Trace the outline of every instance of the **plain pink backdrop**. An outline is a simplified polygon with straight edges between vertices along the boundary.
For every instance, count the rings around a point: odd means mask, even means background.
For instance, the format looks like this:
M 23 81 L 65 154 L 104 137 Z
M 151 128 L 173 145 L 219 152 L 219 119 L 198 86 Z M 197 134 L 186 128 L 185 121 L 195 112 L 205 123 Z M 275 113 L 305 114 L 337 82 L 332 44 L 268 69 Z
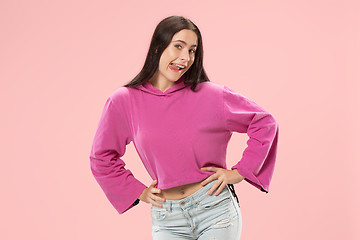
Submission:
M 273 114 L 279 122 L 280 127 L 277 163 L 268 194 L 263 193 L 244 181 L 234 186 L 240 200 L 243 219 L 242 240 L 267 239 L 285 240 L 316 239 L 360 239 L 358 224 L 360 220 L 358 178 L 359 174 L 360 44 L 360 1 L 303 1 L 125 1 L 18 1 L 2 0 L 0 5 L 1 153 L 1 219 L 0 230 L 2 239 L 88 239 L 105 239 L 109 240 L 128 239 L 151 239 L 150 205 L 143 202 L 123 215 L 119 215 L 106 198 L 90 171 L 89 157 L 90 149 L 102 108 L 108 95 L 135 77 L 143 65 L 153 32 L 159 21 L 170 15 L 182 15 L 191 19 L 201 29 L 204 45 L 204 66 L 212 82 L 228 86 L 250 98 Z M 123 158 L 134 175 L 147 186 L 151 181 L 131 142 Z M 246 145 L 247 135 L 234 133 L 228 148 L 228 166 L 238 161 Z

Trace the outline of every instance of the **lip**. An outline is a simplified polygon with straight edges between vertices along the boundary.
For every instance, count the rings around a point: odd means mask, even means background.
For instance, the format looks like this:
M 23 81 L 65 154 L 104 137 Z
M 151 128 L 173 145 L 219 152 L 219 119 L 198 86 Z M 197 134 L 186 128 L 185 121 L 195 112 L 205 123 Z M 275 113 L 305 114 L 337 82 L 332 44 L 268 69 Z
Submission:
M 182 72 L 186 69 L 185 68 L 180 70 L 172 70 L 170 67 L 171 64 L 170 63 L 168 67 L 170 71 L 171 70 L 173 72 Z
M 183 64 L 172 62 L 173 64 L 177 64 L 183 66 L 184 68 L 184 70 L 187 66 Z

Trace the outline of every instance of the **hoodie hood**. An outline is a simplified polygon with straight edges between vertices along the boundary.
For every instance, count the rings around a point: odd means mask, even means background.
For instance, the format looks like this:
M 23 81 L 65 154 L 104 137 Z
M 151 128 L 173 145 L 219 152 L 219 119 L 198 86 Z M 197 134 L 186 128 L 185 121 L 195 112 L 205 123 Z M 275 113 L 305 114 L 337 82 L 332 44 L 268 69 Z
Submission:
M 169 88 L 164 92 L 155 87 L 148 81 L 147 81 L 140 85 L 133 87 L 135 88 L 151 94 L 160 96 L 169 95 L 175 92 L 185 88 L 190 85 L 186 85 L 184 82 L 185 77 L 183 75 L 181 78 L 177 80 L 173 86 Z

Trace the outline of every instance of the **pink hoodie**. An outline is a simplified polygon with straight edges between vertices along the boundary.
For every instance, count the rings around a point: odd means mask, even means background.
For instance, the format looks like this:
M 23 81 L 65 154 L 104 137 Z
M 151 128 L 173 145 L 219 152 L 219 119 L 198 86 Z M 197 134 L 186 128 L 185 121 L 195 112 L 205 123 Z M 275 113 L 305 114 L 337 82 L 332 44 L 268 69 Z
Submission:
M 200 168 L 211 166 L 227 169 L 226 160 L 226 154 L 227 146 L 233 132 L 246 133 L 249 138 L 241 160 L 230 169 L 235 169 L 251 184 L 267 194 L 274 169 L 276 157 L 279 129 L 278 123 L 274 116 L 249 99 L 225 86 L 218 85 L 212 82 L 203 82 L 198 84 L 195 93 L 185 84 L 183 76 L 172 87 L 163 92 L 156 88 L 148 81 L 143 84 L 133 88 L 127 87 L 120 87 L 109 96 L 104 106 L 93 142 L 90 155 L 91 170 L 98 183 L 115 209 L 121 214 L 132 208 L 135 202 L 147 186 L 134 177 L 131 171 L 125 168 L 125 162 L 121 159 L 125 152 L 127 143 L 133 143 L 142 162 L 152 179 L 157 179 L 157 188 L 164 189 L 200 181 L 215 173 L 200 170 Z

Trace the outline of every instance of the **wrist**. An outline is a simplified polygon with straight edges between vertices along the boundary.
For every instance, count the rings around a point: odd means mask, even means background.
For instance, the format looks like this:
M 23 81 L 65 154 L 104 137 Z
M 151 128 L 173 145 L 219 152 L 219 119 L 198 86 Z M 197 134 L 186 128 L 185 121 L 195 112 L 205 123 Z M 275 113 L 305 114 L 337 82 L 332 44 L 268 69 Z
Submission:
M 147 189 L 146 187 L 138 198 L 139 200 L 144 201 L 143 197 L 145 192 Z
M 232 171 L 236 172 L 241 179 L 242 180 L 246 178 L 240 174 L 237 170 L 236 168 L 232 170 Z

